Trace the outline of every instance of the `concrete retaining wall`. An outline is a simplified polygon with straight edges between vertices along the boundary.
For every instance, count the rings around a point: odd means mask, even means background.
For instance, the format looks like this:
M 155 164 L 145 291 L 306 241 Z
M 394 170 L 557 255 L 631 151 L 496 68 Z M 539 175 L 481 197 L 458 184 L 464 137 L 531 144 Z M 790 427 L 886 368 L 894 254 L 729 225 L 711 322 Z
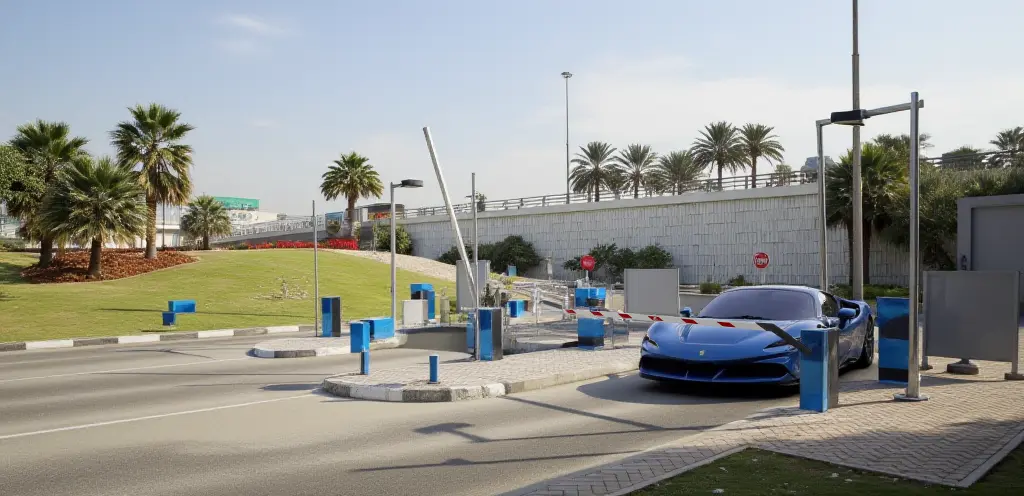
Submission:
M 591 203 L 479 212 L 480 243 L 495 243 L 510 235 L 519 235 L 532 242 L 540 255 L 552 258 L 555 278 L 569 279 L 573 275 L 562 269 L 562 262 L 585 253 L 597 244 L 610 243 L 636 249 L 656 243 L 669 251 L 680 270 L 681 284 L 696 284 L 709 278 L 722 283 L 737 275 L 744 275 L 748 280 L 759 281 L 759 275 L 752 263 L 752 255 L 760 250 L 769 254 L 771 262 L 765 274 L 766 282 L 817 286 L 819 281 L 817 200 L 815 184 L 706 193 L 697 192 L 674 196 L 604 201 Z M 447 215 L 406 219 L 402 221 L 413 239 L 415 255 L 434 259 L 456 244 Z M 907 254 L 905 250 L 878 243 L 875 235 L 870 257 L 871 282 L 877 284 L 907 284 Z M 832 284 L 848 283 L 849 247 L 845 229 L 830 229 L 828 246 Z M 458 215 L 463 234 L 469 236 L 472 231 L 471 214 Z M 542 277 L 536 269 L 527 275 Z

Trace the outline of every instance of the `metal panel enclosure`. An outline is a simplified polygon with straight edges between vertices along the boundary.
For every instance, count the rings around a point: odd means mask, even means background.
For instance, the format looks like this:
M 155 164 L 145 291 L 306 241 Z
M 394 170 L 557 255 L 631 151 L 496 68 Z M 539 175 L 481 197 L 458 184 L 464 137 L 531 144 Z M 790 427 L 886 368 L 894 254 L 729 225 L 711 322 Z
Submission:
M 1019 282 L 1020 273 L 1013 271 L 925 271 L 924 317 L 925 353 L 932 356 L 1011 362 L 1016 361 L 1019 342 L 1018 315 L 1020 308 Z
M 624 274 L 624 286 L 625 312 L 640 313 L 652 315 L 678 315 L 680 311 L 679 300 L 679 268 L 669 269 L 625 269 Z
M 473 307 L 473 302 L 472 289 L 465 271 L 465 267 L 461 260 L 456 263 L 457 271 L 456 305 L 460 312 L 468 311 L 472 311 Z M 477 274 L 477 280 L 480 286 L 481 299 L 486 288 L 486 283 L 489 279 L 490 269 L 490 261 L 486 260 L 478 260 L 479 264 Z M 472 266 L 472 262 L 468 265 Z

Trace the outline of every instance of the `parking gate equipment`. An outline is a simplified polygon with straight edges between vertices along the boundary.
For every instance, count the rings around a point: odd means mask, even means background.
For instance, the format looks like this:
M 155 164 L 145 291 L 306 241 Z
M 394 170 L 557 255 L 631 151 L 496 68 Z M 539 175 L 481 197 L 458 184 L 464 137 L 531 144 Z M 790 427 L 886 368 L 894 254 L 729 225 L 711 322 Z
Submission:
M 771 332 L 799 351 L 801 356 L 800 409 L 823 412 L 838 405 L 838 329 L 816 329 L 802 330 L 798 340 L 772 322 L 735 321 L 693 317 L 648 315 L 609 311 L 596 311 L 581 309 L 566 309 L 565 313 L 576 316 L 580 320 L 591 318 L 619 320 L 632 320 L 646 322 L 666 322 L 756 330 Z
M 172 311 L 162 312 L 162 325 L 167 326 L 176 326 L 176 313 Z
M 360 375 L 369 375 L 370 371 L 370 350 L 365 350 L 360 352 Z
M 893 384 L 906 388 L 909 377 L 909 298 L 878 297 L 877 301 L 878 351 L 878 382 Z
M 385 339 L 394 337 L 394 332 L 395 328 L 394 321 L 389 317 L 377 317 L 373 318 L 361 319 L 363 321 L 369 323 L 370 340 L 376 340 Z
M 426 283 L 415 283 L 410 285 L 411 297 L 410 299 L 417 300 L 427 300 L 427 320 L 434 320 L 436 313 L 436 294 L 432 284 Z
M 429 357 L 429 384 L 439 384 L 439 355 L 435 354 L 431 354 Z
M 358 353 L 369 350 L 370 338 L 370 325 L 368 322 L 360 321 L 354 321 L 350 323 L 350 353 Z
M 578 348 L 582 350 L 598 350 L 603 349 L 605 336 L 604 319 L 598 318 L 579 318 L 577 322 Z
M 341 299 L 339 296 L 321 297 L 321 312 L 322 316 L 321 323 L 321 337 L 340 337 L 341 319 Z
M 168 300 L 168 311 L 175 313 L 196 313 L 196 300 Z
M 480 308 L 477 320 L 480 326 L 480 359 L 488 361 L 495 360 L 503 359 L 502 338 L 503 331 L 502 326 L 502 308 Z

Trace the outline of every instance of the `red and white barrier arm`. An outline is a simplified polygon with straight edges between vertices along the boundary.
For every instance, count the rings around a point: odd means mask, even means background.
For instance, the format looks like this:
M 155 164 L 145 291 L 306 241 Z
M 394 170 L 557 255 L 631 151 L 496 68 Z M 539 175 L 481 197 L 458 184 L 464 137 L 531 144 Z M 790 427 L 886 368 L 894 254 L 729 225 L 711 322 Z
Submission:
M 756 330 L 765 330 L 764 326 L 752 321 L 730 321 L 706 318 L 694 318 L 678 316 L 663 316 L 626 313 L 611 311 L 592 311 L 584 309 L 564 309 L 565 313 L 584 318 L 610 318 L 616 320 L 627 320 L 641 322 L 665 322 L 734 328 Z

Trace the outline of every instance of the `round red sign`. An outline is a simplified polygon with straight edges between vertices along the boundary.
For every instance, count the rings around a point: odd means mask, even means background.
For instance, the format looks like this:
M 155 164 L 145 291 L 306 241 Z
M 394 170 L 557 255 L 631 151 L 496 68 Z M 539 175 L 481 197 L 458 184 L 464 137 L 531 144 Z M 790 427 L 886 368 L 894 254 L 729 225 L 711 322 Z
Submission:
M 582 269 L 589 271 L 593 270 L 596 264 L 596 261 L 594 257 L 590 255 L 586 255 L 580 258 L 580 262 Z
M 759 252 L 754 255 L 753 259 L 754 265 L 757 269 L 764 269 L 768 267 L 769 263 L 769 255 L 763 252 Z

